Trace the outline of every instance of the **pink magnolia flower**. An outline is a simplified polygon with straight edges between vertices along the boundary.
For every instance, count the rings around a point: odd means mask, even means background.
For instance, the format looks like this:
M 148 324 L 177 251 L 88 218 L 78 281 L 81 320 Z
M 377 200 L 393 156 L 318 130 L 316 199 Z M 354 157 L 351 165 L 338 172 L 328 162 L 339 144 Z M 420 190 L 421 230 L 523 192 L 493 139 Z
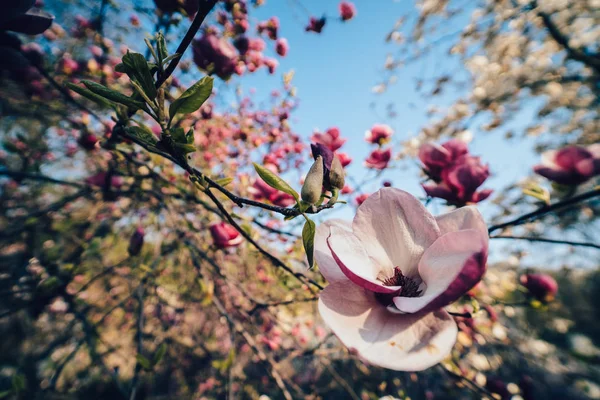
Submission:
M 558 285 L 556 281 L 552 276 L 545 274 L 525 274 L 520 277 L 521 284 L 528 290 L 531 295 L 541 301 L 547 302 L 553 300 L 558 291 Z
M 289 45 L 287 39 L 283 38 L 277 40 L 276 45 L 276 53 L 282 57 L 286 56 L 287 53 L 289 49 Z
M 342 138 L 339 130 L 337 127 L 328 128 L 325 133 L 314 132 L 310 140 L 313 142 L 319 143 L 327 147 L 332 151 L 338 150 L 346 141 L 346 139 Z
M 339 8 L 340 16 L 343 21 L 347 21 L 351 19 L 355 16 L 356 12 L 356 10 L 354 4 L 350 2 L 346 1 L 342 1 L 339 5 Z
M 364 193 L 363 194 L 357 195 L 355 198 L 355 202 L 356 202 L 358 206 L 362 205 L 366 199 L 371 195 Z
M 563 185 L 577 185 L 585 182 L 591 178 L 600 174 L 600 144 L 595 144 L 587 147 L 571 145 L 565 147 L 557 151 L 548 151 L 542 154 L 542 164 L 534 166 L 534 172 L 550 180 Z
M 106 183 L 107 173 L 103 171 L 96 174 L 87 178 L 86 178 L 85 182 L 90 185 L 104 187 Z M 123 180 L 121 176 L 112 175 L 110 178 L 111 187 L 119 189 L 123 184 Z
M 224 222 L 219 223 L 215 223 L 210 226 L 210 232 L 212 236 L 213 240 L 215 246 L 222 249 L 225 248 L 237 246 L 243 241 L 243 238 L 237 230 L 232 226 Z
M 325 17 L 319 18 L 314 17 L 310 17 L 309 23 L 305 28 L 305 32 L 310 32 L 321 33 L 326 23 L 326 19 Z
M 339 152 L 334 154 L 337 156 L 341 163 L 344 168 L 349 165 L 352 161 L 352 158 L 346 153 Z
M 287 207 L 291 206 L 296 203 L 295 198 L 291 195 L 287 193 L 278 191 L 277 189 L 273 188 L 265 183 L 261 178 L 257 178 L 252 186 L 247 190 L 253 195 L 256 200 L 268 200 L 273 204 L 282 207 Z
M 383 124 L 375 124 L 371 129 L 365 133 L 365 140 L 370 143 L 382 145 L 388 142 L 393 134 L 392 128 L 387 125 Z
M 420 147 L 418 156 L 421 161 L 428 176 L 435 181 L 440 181 L 443 170 L 449 167 L 462 156 L 468 154 L 467 144 L 460 140 L 456 139 L 452 139 L 441 145 L 430 143 L 425 143 Z
M 392 188 L 383 188 L 368 198 L 359 208 L 353 221 L 332 220 L 320 225 L 317 229 L 315 240 L 315 258 L 321 272 L 330 284 L 321 292 L 318 309 L 325 322 L 345 345 L 356 352 L 369 363 L 396 370 L 417 371 L 431 367 L 447 356 L 456 342 L 457 326 L 452 317 L 441 308 L 458 299 L 479 281 L 484 274 L 488 251 L 488 237 L 486 225 L 475 207 L 466 207 L 434 218 L 415 197 L 403 191 Z
M 484 200 L 492 194 L 493 190 L 489 189 L 478 191 L 477 190 L 490 175 L 489 166 L 481 164 L 480 158 L 467 155 L 464 155 L 451 166 L 442 172 L 442 183 L 426 184 L 422 185 L 428 196 L 441 198 L 446 200 L 451 204 L 461 206 L 470 203 L 477 203 Z
M 373 150 L 369 156 L 365 161 L 365 166 L 368 168 L 380 170 L 386 169 L 391 158 L 391 149 L 379 149 Z
M 193 51 L 193 58 L 196 65 L 203 70 L 213 72 L 222 79 L 226 80 L 234 73 L 238 58 L 235 47 L 224 37 L 220 38 L 215 34 L 205 34 L 199 39 L 195 40 L 192 45 Z

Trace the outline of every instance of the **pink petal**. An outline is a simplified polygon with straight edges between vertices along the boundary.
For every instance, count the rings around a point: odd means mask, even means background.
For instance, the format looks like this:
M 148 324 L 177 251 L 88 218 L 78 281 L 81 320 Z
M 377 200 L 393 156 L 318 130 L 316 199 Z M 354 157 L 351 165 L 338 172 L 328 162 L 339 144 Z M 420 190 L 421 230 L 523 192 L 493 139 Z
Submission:
M 451 232 L 468 229 L 474 229 L 480 231 L 482 234 L 487 235 L 487 226 L 479 210 L 474 206 L 465 206 L 448 213 L 440 215 L 435 218 L 441 231 L 442 235 Z
M 392 314 L 376 300 L 374 295 L 347 281 L 331 284 L 321 292 L 319 302 L 319 311 L 324 321 L 348 349 L 357 351 L 360 357 L 372 365 L 403 371 L 420 371 L 437 364 L 449 354 L 456 340 L 457 330 L 455 322 L 445 311 L 441 310 L 425 315 Z
M 387 276 L 392 276 L 394 267 L 398 265 L 406 276 L 413 277 L 417 274 L 418 262 L 426 248 L 430 246 L 440 235 L 440 231 L 434 218 L 425 208 L 418 199 L 406 192 L 393 188 L 382 188 L 364 201 L 359 208 L 352 224 L 354 234 L 362 243 L 373 263 L 379 266 Z
M 339 281 L 347 281 L 346 277 L 334 259 L 327 243 L 327 239 L 330 234 L 330 228 L 333 226 L 340 229 L 344 229 L 351 232 L 351 222 L 338 219 L 334 219 L 325 222 L 319 225 L 316 230 L 314 245 L 314 257 L 318 266 L 319 270 L 326 280 L 331 283 Z
M 448 233 L 439 238 L 424 254 L 419 264 L 419 274 L 426 285 L 426 289 L 421 297 L 396 297 L 392 300 L 399 310 L 410 313 L 431 311 L 445 306 L 458 299 L 480 281 L 485 272 L 488 249 L 488 234 L 480 230 L 468 229 Z
M 330 229 L 330 235 L 327 241 L 332 256 L 339 268 L 346 277 L 356 285 L 374 292 L 381 293 L 391 294 L 399 291 L 401 287 L 397 286 L 384 286 L 377 278 L 381 272 L 380 266 L 372 262 L 366 250 L 361 243 L 352 232 L 332 226 Z

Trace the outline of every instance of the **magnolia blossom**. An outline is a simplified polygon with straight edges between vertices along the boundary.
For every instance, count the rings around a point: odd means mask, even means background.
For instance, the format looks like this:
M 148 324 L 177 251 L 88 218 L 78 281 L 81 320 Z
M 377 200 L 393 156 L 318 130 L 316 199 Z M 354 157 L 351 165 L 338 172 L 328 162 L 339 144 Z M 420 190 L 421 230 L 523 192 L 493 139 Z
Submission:
M 107 172 L 100 172 L 96 174 L 85 179 L 85 182 L 90 185 L 102 187 L 106 186 L 107 180 Z M 111 187 L 119 189 L 123 185 L 123 181 L 122 177 L 115 175 L 110 175 L 110 183 Z
M 237 64 L 238 56 L 235 47 L 225 38 L 220 38 L 214 33 L 205 34 L 199 39 L 195 40 L 192 45 L 193 51 L 193 59 L 197 66 L 203 70 L 213 72 L 222 79 L 228 79 L 233 73 Z
M 380 170 L 386 169 L 391 159 L 391 149 L 377 149 L 372 151 L 368 158 L 365 161 L 365 166 L 368 168 Z
M 312 134 L 311 141 L 314 142 L 319 143 L 327 147 L 332 151 L 338 150 L 346 141 L 346 139 L 342 138 L 339 130 L 336 126 L 328 129 L 323 133 L 316 132 Z
M 215 223 L 210 226 L 210 232 L 212 236 L 213 240 L 215 246 L 219 248 L 225 248 L 237 246 L 243 241 L 243 238 L 237 230 L 232 226 L 224 222 L 219 223 Z
M 261 179 L 257 178 L 252 186 L 248 190 L 253 196 L 257 200 L 268 200 L 273 204 L 282 207 L 287 207 L 291 206 L 296 203 L 295 198 L 291 195 L 287 193 L 276 190 L 278 189 L 273 188 Z
M 423 163 L 424 169 L 428 176 L 435 181 L 440 181 L 443 170 L 449 167 L 458 159 L 462 156 L 468 154 L 467 144 L 460 140 L 456 139 L 452 139 L 441 145 L 433 143 L 424 143 L 419 149 L 418 155 L 421 162 Z
M 475 207 L 465 207 L 434 218 L 415 197 L 403 191 L 384 187 L 364 201 L 351 223 L 341 220 L 332 220 L 318 226 L 315 239 L 315 258 L 321 272 L 330 284 L 321 292 L 318 309 L 325 322 L 345 345 L 369 363 L 396 370 L 417 371 L 433 366 L 448 355 L 456 341 L 457 327 L 452 317 L 441 308 L 458 299 L 479 282 L 485 271 L 488 249 L 488 237 L 486 225 Z
M 595 144 L 587 147 L 577 146 L 567 146 L 557 151 L 548 151 L 542 154 L 542 164 L 534 166 L 534 172 L 550 180 L 563 185 L 577 185 L 585 182 L 591 178 L 600 174 L 600 144 Z
M 520 277 L 521 284 L 528 290 L 531 295 L 541 301 L 545 301 L 545 302 L 553 300 L 558 290 L 558 285 L 556 281 L 552 276 L 545 274 L 525 274 Z
M 428 196 L 441 198 L 447 200 L 448 203 L 461 206 L 470 203 L 477 203 L 484 200 L 492 194 L 493 190 L 489 189 L 478 191 L 477 190 L 490 175 L 489 166 L 481 164 L 480 158 L 467 155 L 465 155 L 448 168 L 442 172 L 442 183 L 426 184 L 422 185 Z
M 287 53 L 289 49 L 289 45 L 287 39 L 283 38 L 277 40 L 276 45 L 276 50 L 277 54 L 283 57 L 286 56 Z
M 310 17 L 309 23 L 305 28 L 305 32 L 310 32 L 321 33 L 326 23 L 326 19 L 325 17 L 319 18 L 314 17 Z
M 347 21 L 351 19 L 355 16 L 356 12 L 356 10 L 354 4 L 350 2 L 346 1 L 342 1 L 339 5 L 339 8 L 340 16 L 343 21 Z
M 344 167 L 344 168 L 349 165 L 352 161 L 352 158 L 346 153 L 338 152 L 334 155 L 337 156 L 341 163 L 342 167 Z
M 365 133 L 365 139 L 367 142 L 380 145 L 388 142 L 393 134 L 392 128 L 387 125 L 383 124 L 375 124 L 371 129 Z

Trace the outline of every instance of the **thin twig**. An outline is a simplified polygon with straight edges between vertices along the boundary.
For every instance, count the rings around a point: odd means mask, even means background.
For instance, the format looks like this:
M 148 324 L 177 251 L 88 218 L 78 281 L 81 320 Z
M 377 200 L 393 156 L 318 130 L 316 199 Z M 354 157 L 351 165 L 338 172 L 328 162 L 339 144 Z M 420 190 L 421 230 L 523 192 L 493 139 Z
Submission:
M 205 0 L 199 3 L 199 8 L 191 25 L 177 48 L 175 53 L 179 55 L 171 61 L 161 76 L 157 78 L 156 88 L 160 88 L 165 81 L 169 78 L 176 68 L 185 52 L 191 43 L 194 37 L 198 31 L 203 21 L 215 5 L 217 1 L 215 0 Z
M 588 242 L 583 242 L 560 240 L 547 238 L 537 237 L 516 236 L 510 235 L 498 235 L 494 236 L 490 236 L 490 239 L 503 239 L 524 240 L 532 242 L 543 242 L 548 243 L 563 244 L 575 246 L 595 248 L 596 249 L 600 249 L 600 245 L 594 243 Z
M 495 225 L 488 228 L 488 233 L 490 234 L 495 231 L 507 228 L 508 227 L 522 225 L 540 218 L 550 213 L 580 202 L 585 201 L 600 195 L 600 188 L 598 188 L 556 203 L 548 206 L 544 206 L 535 211 L 523 215 L 501 224 Z

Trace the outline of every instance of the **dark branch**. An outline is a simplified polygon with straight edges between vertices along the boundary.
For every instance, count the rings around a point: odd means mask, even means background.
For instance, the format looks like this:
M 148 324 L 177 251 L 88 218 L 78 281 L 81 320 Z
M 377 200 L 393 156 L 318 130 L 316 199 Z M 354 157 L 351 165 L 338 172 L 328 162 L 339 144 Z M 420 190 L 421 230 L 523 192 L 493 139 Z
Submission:
M 556 203 L 551 205 L 542 207 L 535 211 L 523 215 L 507 222 L 492 226 L 487 229 L 489 234 L 498 230 L 504 229 L 508 227 L 522 225 L 540 218 L 550 213 L 590 199 L 600 195 L 600 188 L 593 190 L 584 193 Z
M 491 236 L 490 239 L 503 239 L 524 240 L 532 242 L 543 242 L 548 243 L 563 244 L 575 246 L 595 248 L 600 250 L 600 245 L 594 243 L 588 242 L 582 242 L 561 240 L 538 237 L 512 236 L 514 235 L 498 235 L 494 236 Z

